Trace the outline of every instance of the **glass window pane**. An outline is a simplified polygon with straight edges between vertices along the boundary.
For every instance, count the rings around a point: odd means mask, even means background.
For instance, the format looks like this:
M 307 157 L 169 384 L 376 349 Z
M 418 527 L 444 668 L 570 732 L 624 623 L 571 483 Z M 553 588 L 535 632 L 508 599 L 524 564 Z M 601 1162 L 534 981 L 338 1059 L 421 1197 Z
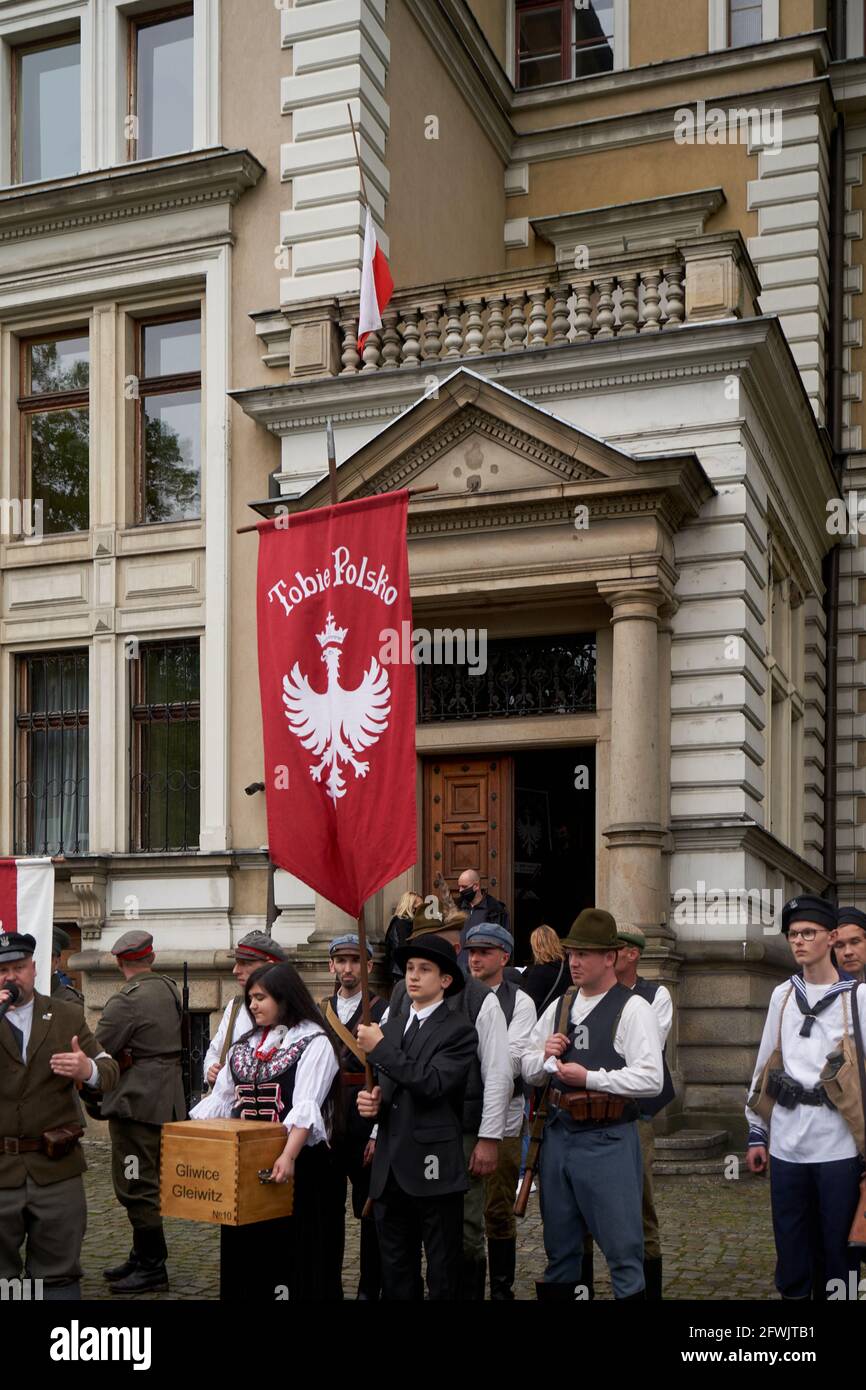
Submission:
M 201 368 L 201 320 L 194 319 L 171 323 L 146 326 L 143 330 L 144 346 L 144 374 L 146 378 L 199 372 Z
M 20 177 L 24 182 L 57 178 L 78 172 L 80 167 L 80 44 L 72 43 L 20 54 L 17 130 L 19 143 Z
M 519 66 L 519 77 L 518 86 L 524 88 L 559 81 L 563 79 L 561 54 L 557 51 L 556 55 L 546 58 L 522 60 Z
M 137 37 L 138 159 L 147 159 L 191 149 L 193 144 L 193 19 L 192 15 L 140 28 Z
M 89 411 L 85 408 L 47 412 L 27 416 L 30 440 L 31 486 L 33 499 L 43 501 L 43 526 L 47 534 L 86 530 L 89 526 Z
M 730 0 L 730 46 L 735 47 L 762 42 L 762 5 L 751 0 Z
M 547 8 L 522 11 L 519 15 L 518 49 L 521 56 L 545 56 L 562 51 L 562 7 L 558 4 Z
M 610 44 L 606 43 L 585 48 L 576 48 L 574 54 L 574 77 L 588 76 L 600 72 L 613 71 L 613 50 Z
M 595 43 L 612 37 L 614 32 L 613 13 L 613 0 L 595 0 L 591 3 L 582 4 L 577 1 L 574 12 L 574 44 Z
M 36 394 L 87 389 L 89 385 L 89 338 L 85 336 L 32 344 L 29 349 L 30 363 L 30 394 Z
M 149 396 L 144 399 L 145 522 L 155 522 L 197 519 L 200 515 L 200 391 Z

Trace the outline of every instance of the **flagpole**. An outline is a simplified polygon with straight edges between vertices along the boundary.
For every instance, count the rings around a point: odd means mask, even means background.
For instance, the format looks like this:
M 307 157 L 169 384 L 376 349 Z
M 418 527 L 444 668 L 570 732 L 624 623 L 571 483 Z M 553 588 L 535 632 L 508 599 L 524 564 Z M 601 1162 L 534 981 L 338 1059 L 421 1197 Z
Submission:
M 367 194 L 360 154 L 357 134 L 352 112 L 351 103 L 347 101 L 347 106 L 360 179 L 362 201 L 365 207 L 369 207 L 369 202 Z
M 329 476 L 330 502 L 332 506 L 338 504 L 337 471 L 334 434 L 332 417 L 328 416 L 326 420 L 326 433 Z

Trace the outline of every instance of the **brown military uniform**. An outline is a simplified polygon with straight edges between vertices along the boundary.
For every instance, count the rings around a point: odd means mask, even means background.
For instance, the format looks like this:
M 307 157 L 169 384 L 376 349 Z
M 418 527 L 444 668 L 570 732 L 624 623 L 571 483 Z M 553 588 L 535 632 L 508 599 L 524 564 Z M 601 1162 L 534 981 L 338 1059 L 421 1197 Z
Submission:
M 166 977 L 149 971 L 133 977 L 107 1002 L 95 1033 L 101 1046 L 117 1058 L 127 1048 L 133 1063 L 122 1073 L 117 1088 L 102 1102 L 102 1116 L 108 1120 L 112 1146 L 112 1174 L 116 1196 L 126 1210 L 134 1231 L 141 1228 L 162 1229 L 159 1195 L 159 1168 L 161 1124 L 186 1117 L 181 1072 L 181 1003 L 176 984 Z
M 54 972 L 51 976 L 50 983 L 50 994 L 52 999 L 58 999 L 82 1005 L 84 1004 L 84 995 L 73 986 L 61 979 L 58 973 Z
M 86 1217 L 82 1177 L 86 1164 L 80 1144 L 75 1144 L 63 1157 L 51 1158 L 41 1151 L 14 1152 L 19 1143 L 35 1143 L 46 1130 L 81 1123 L 75 1082 L 51 1071 L 50 1059 L 54 1053 L 72 1051 L 72 1037 L 77 1036 L 81 1049 L 96 1062 L 100 1087 L 108 1092 L 118 1081 L 118 1065 L 109 1057 L 100 1057 L 101 1047 L 88 1028 L 80 1004 L 34 994 L 32 1024 L 24 1062 L 10 1027 L 0 1022 L 0 1278 L 18 1278 L 21 1272 L 21 1249 L 27 1237 L 27 1265 L 31 1276 L 45 1280 L 46 1289 L 71 1284 L 80 1277 L 80 1253 Z

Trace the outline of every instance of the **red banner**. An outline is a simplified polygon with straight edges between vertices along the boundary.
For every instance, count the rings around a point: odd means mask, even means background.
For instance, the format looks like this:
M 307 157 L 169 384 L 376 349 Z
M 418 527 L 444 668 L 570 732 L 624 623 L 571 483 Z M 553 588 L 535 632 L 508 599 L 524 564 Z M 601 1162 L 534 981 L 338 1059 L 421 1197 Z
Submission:
M 408 495 L 404 490 L 281 518 L 261 525 L 257 593 L 259 666 L 270 859 L 354 917 L 371 895 L 416 862 L 415 669 L 410 663 L 387 664 L 388 634 L 411 620 L 406 531 Z

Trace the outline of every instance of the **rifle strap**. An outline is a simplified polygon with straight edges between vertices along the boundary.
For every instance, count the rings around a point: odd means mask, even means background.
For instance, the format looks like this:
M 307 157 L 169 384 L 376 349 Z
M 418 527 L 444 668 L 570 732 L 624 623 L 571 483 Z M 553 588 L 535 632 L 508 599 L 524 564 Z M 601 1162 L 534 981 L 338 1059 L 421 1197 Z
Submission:
M 329 999 L 323 1001 L 322 1008 L 326 1021 L 344 1044 L 360 1062 L 362 1066 L 366 1066 L 366 1055 L 355 1037 L 341 1022 Z
M 852 1019 L 856 1053 L 861 1092 L 861 1102 L 864 1114 L 864 1125 L 866 1125 L 866 1056 L 864 1056 L 864 1045 L 858 1003 L 857 992 L 860 987 L 859 982 L 854 985 L 852 993 Z
M 238 1016 L 243 1005 L 244 995 L 238 995 L 233 999 L 224 1037 L 219 1062 L 220 1070 L 225 1064 L 228 1052 L 232 1044 L 233 1035 Z
M 559 1033 L 565 1032 L 568 1024 L 571 1009 L 579 987 L 572 985 L 561 998 L 554 1032 Z M 546 1118 L 549 1091 L 553 1077 L 549 1074 L 542 1093 L 537 1112 L 540 1125 Z

